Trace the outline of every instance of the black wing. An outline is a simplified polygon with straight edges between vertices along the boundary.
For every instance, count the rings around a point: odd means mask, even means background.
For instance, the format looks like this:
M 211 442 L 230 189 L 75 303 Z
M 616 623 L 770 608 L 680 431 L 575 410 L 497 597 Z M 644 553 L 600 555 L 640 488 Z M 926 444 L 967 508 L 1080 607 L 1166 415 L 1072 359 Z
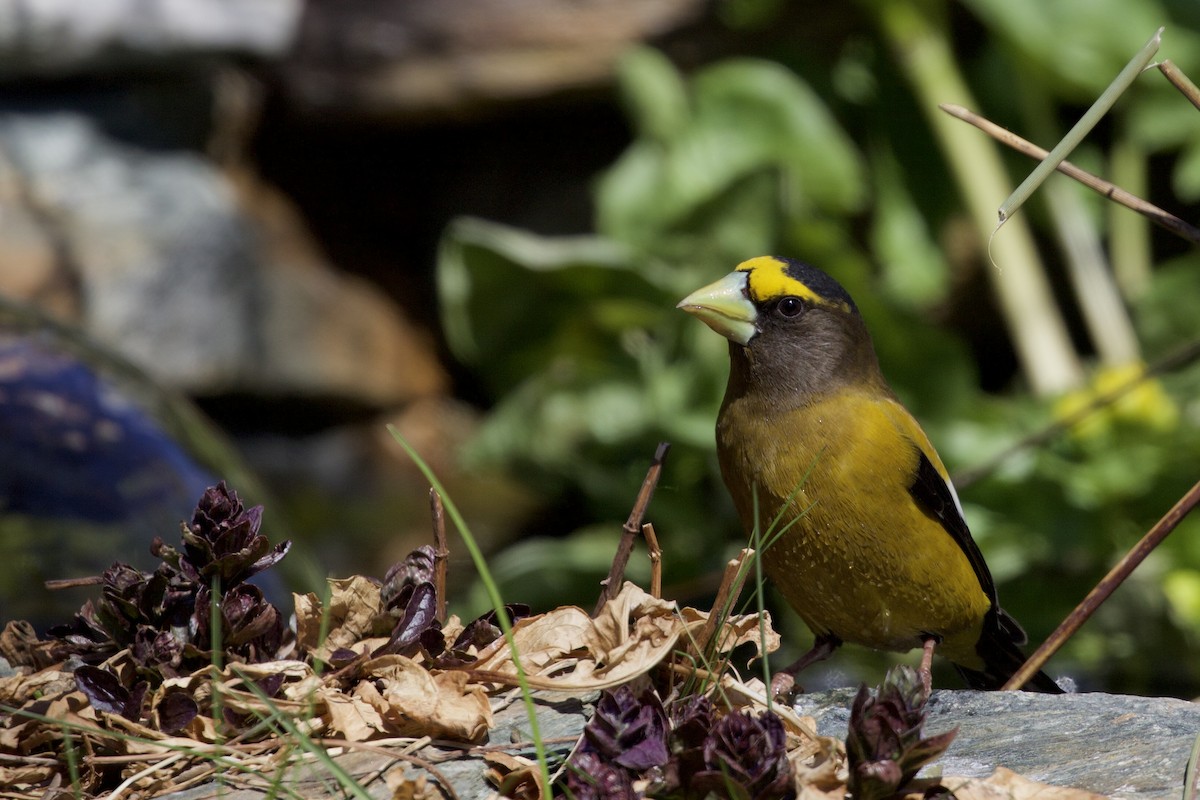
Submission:
M 918 505 L 942 524 L 967 557 L 983 590 L 992 603 L 975 649 L 984 662 L 984 670 L 977 671 L 955 665 L 971 688 L 992 690 L 1001 688 L 1026 660 L 1019 646 L 1027 641 L 1026 635 L 1016 620 L 999 607 L 994 581 L 979 549 L 974 541 L 953 497 L 949 486 L 925 454 L 918 449 L 920 458 L 916 476 L 909 490 Z M 1045 672 L 1039 672 L 1027 683 L 1027 688 L 1035 691 L 1061 693 L 1062 689 Z
M 991 602 L 993 609 L 999 608 L 995 585 L 981 552 L 973 539 L 952 495 L 949 485 L 923 451 L 918 447 L 919 463 L 915 479 L 908 489 L 920 508 L 938 520 L 965 554 L 983 590 Z

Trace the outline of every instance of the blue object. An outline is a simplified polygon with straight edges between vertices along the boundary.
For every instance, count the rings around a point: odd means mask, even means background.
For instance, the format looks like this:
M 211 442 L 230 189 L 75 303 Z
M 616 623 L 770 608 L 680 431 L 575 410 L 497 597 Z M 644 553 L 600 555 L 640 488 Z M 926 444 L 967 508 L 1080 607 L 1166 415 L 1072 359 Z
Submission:
M 189 517 L 198 497 L 216 480 L 196 463 L 137 403 L 78 359 L 32 334 L 0 332 L 0 514 L 19 514 L 60 520 L 68 518 L 103 524 L 128 523 L 134 535 L 148 527 L 170 541 L 172 527 Z

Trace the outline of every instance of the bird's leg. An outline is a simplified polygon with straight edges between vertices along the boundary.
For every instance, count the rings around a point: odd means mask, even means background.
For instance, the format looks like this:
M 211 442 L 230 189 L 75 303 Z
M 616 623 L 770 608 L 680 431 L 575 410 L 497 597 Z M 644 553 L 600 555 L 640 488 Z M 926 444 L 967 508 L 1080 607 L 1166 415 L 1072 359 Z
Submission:
M 824 633 L 817 636 L 811 649 L 790 665 L 775 673 L 771 681 L 771 690 L 773 698 L 790 695 L 794 689 L 795 681 L 795 675 L 813 664 L 824 660 L 830 657 L 842 643 L 841 639 L 830 633 Z
M 932 675 L 931 670 L 934 651 L 941 638 L 935 635 L 927 634 L 922 637 L 923 641 L 923 652 L 918 673 L 921 679 L 926 699 L 931 695 L 932 687 Z

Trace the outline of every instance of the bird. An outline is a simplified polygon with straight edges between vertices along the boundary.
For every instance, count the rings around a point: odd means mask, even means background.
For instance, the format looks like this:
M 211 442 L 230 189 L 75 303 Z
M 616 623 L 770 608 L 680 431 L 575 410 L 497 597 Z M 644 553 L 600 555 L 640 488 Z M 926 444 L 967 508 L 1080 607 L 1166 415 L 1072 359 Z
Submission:
M 921 648 L 923 681 L 928 691 L 933 650 L 951 661 L 971 689 L 998 690 L 1024 662 L 1025 633 L 1015 619 L 1000 607 L 993 578 L 964 518 L 962 506 L 944 464 L 914 416 L 900 402 L 882 374 L 868 328 L 850 294 L 830 275 L 801 260 L 765 255 L 741 263 L 730 274 L 690 294 L 677 305 L 729 340 L 730 373 L 715 429 L 719 467 L 744 529 L 763 535 L 763 571 L 815 635 L 812 649 L 780 673 L 790 679 L 802 669 L 833 654 L 843 642 L 896 653 Z M 1057 693 L 1063 690 L 1041 671 L 1026 684 L 1026 689 Z

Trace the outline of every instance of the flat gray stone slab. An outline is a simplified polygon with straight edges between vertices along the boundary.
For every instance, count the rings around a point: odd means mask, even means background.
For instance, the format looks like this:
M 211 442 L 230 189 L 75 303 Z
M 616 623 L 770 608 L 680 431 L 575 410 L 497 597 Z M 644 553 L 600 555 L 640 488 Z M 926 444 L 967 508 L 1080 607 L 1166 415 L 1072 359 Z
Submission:
M 1113 797 L 1144 800 L 1181 797 L 1185 765 L 1200 728 L 1200 705 L 1170 698 L 1146 698 L 1095 693 L 1055 696 L 1018 692 L 984 692 L 951 690 L 934 692 L 926 732 L 937 733 L 958 726 L 960 732 L 945 756 L 937 762 L 945 776 L 984 777 L 1001 765 L 1031 779 L 1058 786 L 1078 788 Z M 559 696 L 539 700 L 539 723 L 554 764 L 566 757 L 590 713 L 595 695 L 582 699 Z M 430 745 L 414 754 L 429 761 L 452 784 L 460 800 L 485 800 L 495 791 L 484 780 L 485 765 L 480 757 Z M 821 735 L 844 738 L 854 690 L 841 689 L 802 696 L 797 705 L 798 712 L 815 717 Z M 405 761 L 374 753 L 352 752 L 338 758 L 339 764 L 364 783 L 373 797 L 385 800 L 391 797 L 382 775 Z M 297 768 L 286 784 L 308 800 L 341 797 L 336 782 L 318 765 Z M 491 744 L 530 740 L 524 706 L 518 699 L 498 714 L 491 735 Z M 209 785 L 171 795 L 171 800 L 262 800 L 262 791 Z M 424 770 L 408 763 L 405 773 L 414 778 Z M 532 757 L 532 748 L 507 751 Z
M 1117 798 L 1181 798 L 1186 764 L 1200 728 L 1200 705 L 1172 698 L 1151 698 L 1095 693 L 1052 695 L 1018 692 L 949 691 L 934 691 L 926 733 L 937 733 L 959 726 L 959 734 L 939 763 L 945 776 L 984 777 L 1002 765 L 1028 778 L 1053 785 L 1077 788 Z M 796 710 L 815 717 L 821 735 L 845 737 L 853 690 L 836 690 L 800 697 Z

